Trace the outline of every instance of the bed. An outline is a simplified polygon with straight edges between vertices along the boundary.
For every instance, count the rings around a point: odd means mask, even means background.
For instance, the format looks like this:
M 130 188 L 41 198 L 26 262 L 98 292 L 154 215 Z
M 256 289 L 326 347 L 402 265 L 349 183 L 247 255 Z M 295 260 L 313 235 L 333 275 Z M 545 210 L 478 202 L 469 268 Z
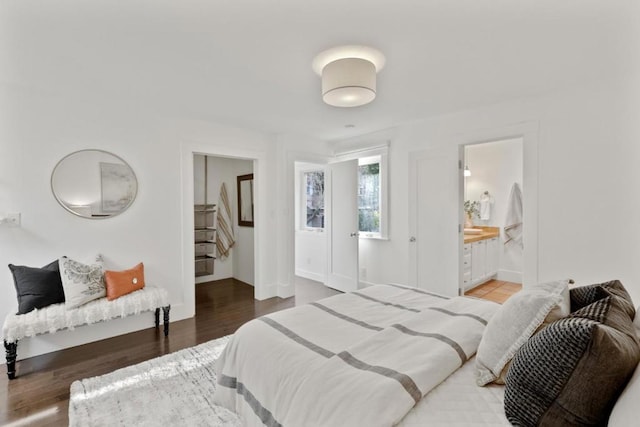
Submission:
M 490 321 L 503 307 L 492 302 L 466 297 L 449 298 L 419 289 L 398 285 L 377 285 L 359 291 L 335 296 L 317 302 L 264 316 L 243 325 L 232 338 L 216 364 L 218 382 L 213 401 L 237 413 L 245 426 L 425 426 L 495 426 L 510 425 L 505 414 L 505 386 L 493 384 L 478 388 L 478 365 L 474 357 Z M 545 316 L 553 307 L 548 303 L 545 307 Z M 553 294 L 559 304 L 564 297 Z

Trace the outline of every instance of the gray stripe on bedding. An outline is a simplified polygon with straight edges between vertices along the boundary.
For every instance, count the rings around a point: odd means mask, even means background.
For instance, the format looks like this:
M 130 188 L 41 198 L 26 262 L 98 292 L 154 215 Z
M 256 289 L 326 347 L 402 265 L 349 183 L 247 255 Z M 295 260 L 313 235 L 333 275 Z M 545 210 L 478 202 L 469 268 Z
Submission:
M 347 351 L 342 352 L 337 354 L 338 357 L 351 366 L 357 369 L 373 372 L 378 374 L 398 381 L 416 403 L 420 400 L 423 395 L 413 380 L 407 375 L 386 367 L 370 365 L 356 358 Z
M 365 322 L 343 314 L 337 312 L 330 308 L 316 302 L 312 302 L 311 305 L 328 313 L 336 317 L 349 322 L 365 328 L 377 331 L 383 330 L 384 328 L 372 325 Z
M 451 316 L 455 316 L 468 317 L 477 321 L 486 326 L 488 322 L 484 319 L 481 317 L 474 314 L 468 313 L 456 313 L 442 308 L 434 307 L 430 307 L 427 309 L 437 311 Z
M 413 291 L 414 292 L 432 296 L 435 297 L 447 300 L 451 298 L 449 297 L 448 297 L 434 293 L 415 288 L 394 284 L 389 284 L 386 286 L 390 286 L 405 290 Z
M 407 307 L 400 304 L 396 304 L 381 300 L 380 300 L 358 292 L 352 292 L 349 294 L 355 295 L 368 300 L 381 304 L 397 308 L 404 310 L 414 312 L 419 314 L 420 310 L 412 308 Z
M 436 339 L 452 347 L 456 351 L 460 358 L 463 365 L 466 362 L 468 358 L 466 354 L 460 345 L 453 340 L 441 334 L 431 333 L 425 333 L 416 331 L 409 329 L 404 326 L 400 324 L 395 324 L 390 326 L 407 335 L 418 336 Z
M 319 354 L 324 357 L 329 358 L 336 354 L 319 346 L 303 338 L 302 337 L 286 327 L 270 318 L 266 317 L 259 317 L 258 319 L 269 325 L 283 334 L 294 341 L 315 352 Z
M 221 374 L 218 379 L 218 384 L 227 388 L 235 389 L 237 394 L 243 396 L 244 400 L 251 408 L 255 414 L 262 422 L 266 427 L 283 427 L 278 421 L 277 422 L 270 411 L 262 406 L 261 404 L 250 391 L 246 388 L 242 382 L 238 382 L 236 378 L 231 377 Z

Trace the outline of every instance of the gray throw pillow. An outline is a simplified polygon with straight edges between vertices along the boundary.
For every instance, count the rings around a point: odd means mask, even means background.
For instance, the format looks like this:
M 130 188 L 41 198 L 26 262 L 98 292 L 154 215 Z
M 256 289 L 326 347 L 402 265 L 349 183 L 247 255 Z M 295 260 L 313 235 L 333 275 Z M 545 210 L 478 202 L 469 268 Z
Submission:
M 512 424 L 522 426 L 588 426 L 605 425 L 616 400 L 626 385 L 640 359 L 640 346 L 633 324 L 633 314 L 629 314 L 629 307 L 635 312 L 630 302 L 621 296 L 617 284 L 615 293 L 605 287 L 598 290 L 588 289 L 584 293 L 594 293 L 604 297 L 547 326 L 534 336 L 516 353 L 506 377 L 505 400 L 505 413 Z

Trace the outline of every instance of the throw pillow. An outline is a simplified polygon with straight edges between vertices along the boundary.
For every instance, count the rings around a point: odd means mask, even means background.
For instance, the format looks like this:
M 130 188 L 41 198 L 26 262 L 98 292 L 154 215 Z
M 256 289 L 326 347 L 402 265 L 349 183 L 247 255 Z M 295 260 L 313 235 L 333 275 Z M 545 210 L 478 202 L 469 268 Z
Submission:
M 608 427 L 625 427 L 636 424 L 638 420 L 637 406 L 640 401 L 640 366 L 637 366 L 634 373 L 626 387 L 616 402 L 608 422 Z M 640 338 L 640 307 L 637 307 L 634 322 L 637 336 Z
M 119 297 L 143 288 L 145 286 L 144 277 L 144 267 L 143 263 L 140 263 L 131 269 L 122 271 L 106 271 L 105 275 L 106 291 L 107 299 L 111 301 Z
M 101 255 L 97 255 L 93 264 L 87 264 L 76 261 L 67 257 L 61 257 L 59 260 L 61 278 L 66 300 L 66 304 L 68 308 L 75 308 L 91 301 L 105 296 L 106 294 L 103 277 L 103 261 Z
M 578 287 L 570 289 L 571 311 L 574 312 L 597 301 L 610 295 L 614 295 L 618 296 L 627 302 L 625 305 L 626 310 L 633 319 L 635 310 L 630 296 L 622 284 L 619 280 L 613 280 L 607 282 L 585 286 Z
M 503 383 L 508 365 L 518 349 L 532 336 L 545 321 L 550 323 L 569 314 L 570 310 L 568 280 L 562 280 L 529 286 L 518 292 L 508 299 L 489 321 L 478 348 L 476 360 L 476 382 L 480 387 L 492 382 Z
M 57 260 L 41 268 L 22 266 L 17 266 L 9 263 L 9 268 L 12 273 L 16 290 L 18 302 L 18 310 L 17 314 L 25 314 L 35 309 L 43 308 L 53 304 L 66 302 L 60 276 L 58 259 Z
M 616 400 L 626 385 L 640 359 L 640 346 L 631 317 L 627 311 L 628 301 L 617 295 L 609 295 L 546 327 L 528 341 L 516 354 L 506 377 L 505 400 L 505 412 L 511 424 L 523 426 L 566 426 L 605 425 Z

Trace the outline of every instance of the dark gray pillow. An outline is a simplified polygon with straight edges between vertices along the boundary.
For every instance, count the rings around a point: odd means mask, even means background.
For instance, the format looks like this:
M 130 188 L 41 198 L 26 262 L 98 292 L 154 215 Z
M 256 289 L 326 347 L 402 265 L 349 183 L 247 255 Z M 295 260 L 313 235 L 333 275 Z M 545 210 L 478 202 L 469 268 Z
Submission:
M 585 286 L 577 287 L 570 290 L 571 311 L 574 312 L 595 302 L 610 295 L 616 295 L 628 302 L 626 309 L 633 320 L 633 318 L 635 311 L 632 299 L 622 284 L 618 279 L 606 282 Z
M 9 263 L 9 268 L 13 275 L 18 301 L 18 314 L 25 314 L 35 309 L 43 308 L 52 304 L 61 303 L 65 302 L 65 298 L 60 275 L 58 260 L 57 260 L 41 268 L 22 266 L 17 266 Z
M 511 424 L 521 426 L 588 426 L 605 425 L 615 402 L 633 373 L 640 359 L 640 345 L 633 326 L 633 316 L 628 313 L 629 302 L 624 298 L 604 289 L 604 294 L 608 295 L 573 313 L 568 317 L 552 323 L 531 338 L 516 354 L 506 377 L 505 400 L 505 412 Z

